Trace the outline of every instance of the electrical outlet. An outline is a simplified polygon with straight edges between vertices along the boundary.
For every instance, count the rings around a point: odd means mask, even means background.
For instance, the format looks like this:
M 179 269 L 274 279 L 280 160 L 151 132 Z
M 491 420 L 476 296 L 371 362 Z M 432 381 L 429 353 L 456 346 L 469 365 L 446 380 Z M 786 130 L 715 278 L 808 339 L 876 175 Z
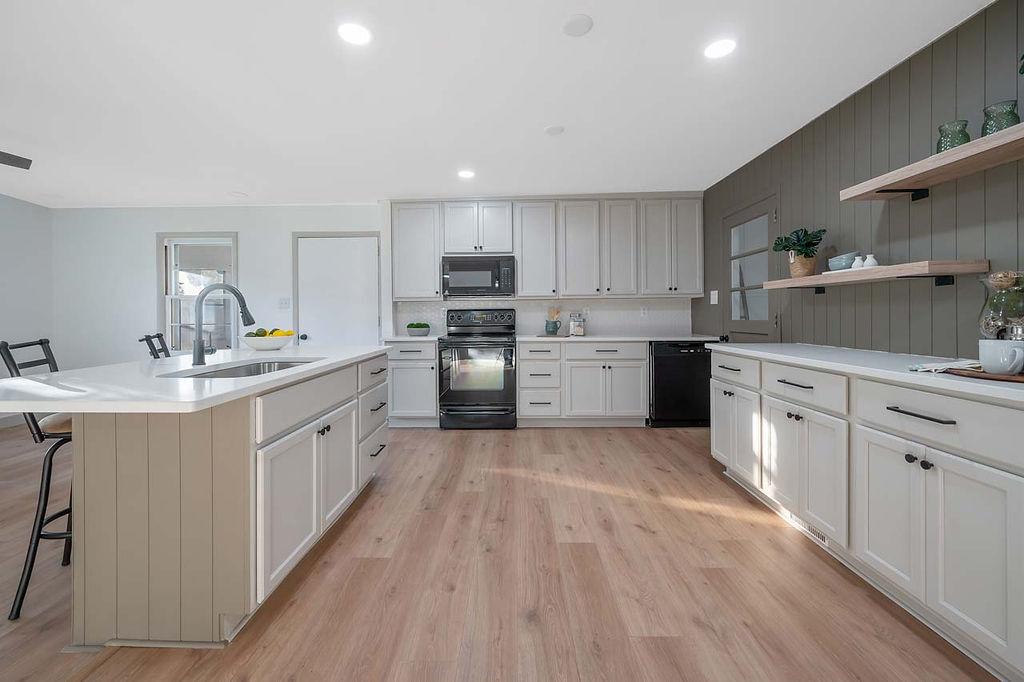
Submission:
M 710 305 L 718 305 L 718 290 L 710 290 Z
M 278 308 L 281 310 L 287 310 L 291 308 L 291 301 L 290 297 L 281 297 L 278 301 Z
M 640 317 L 647 317 L 648 312 L 648 308 L 646 306 L 642 306 L 640 309 Z

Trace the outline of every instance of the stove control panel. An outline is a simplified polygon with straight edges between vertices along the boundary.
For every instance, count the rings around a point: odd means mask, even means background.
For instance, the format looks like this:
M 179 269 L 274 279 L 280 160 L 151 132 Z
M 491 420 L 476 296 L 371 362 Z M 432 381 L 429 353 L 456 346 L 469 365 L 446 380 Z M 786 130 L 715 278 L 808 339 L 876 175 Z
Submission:
M 448 310 L 446 317 L 448 326 L 496 326 L 509 327 L 515 325 L 515 309 L 467 309 L 465 310 Z

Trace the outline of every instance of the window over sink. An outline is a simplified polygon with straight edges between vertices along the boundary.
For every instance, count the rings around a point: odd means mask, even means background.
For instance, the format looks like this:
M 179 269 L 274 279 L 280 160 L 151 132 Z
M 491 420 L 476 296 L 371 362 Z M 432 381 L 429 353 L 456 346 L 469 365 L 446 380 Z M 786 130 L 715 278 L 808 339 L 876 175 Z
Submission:
M 196 297 L 206 286 L 216 283 L 237 284 L 237 237 L 233 234 L 187 233 L 172 235 L 158 235 L 158 248 L 160 252 L 162 301 L 158 311 L 162 330 L 171 351 L 191 351 L 195 332 L 194 307 Z M 236 302 L 230 295 L 215 292 L 205 300 L 203 332 L 207 347 L 232 348 L 237 345 L 238 324 Z

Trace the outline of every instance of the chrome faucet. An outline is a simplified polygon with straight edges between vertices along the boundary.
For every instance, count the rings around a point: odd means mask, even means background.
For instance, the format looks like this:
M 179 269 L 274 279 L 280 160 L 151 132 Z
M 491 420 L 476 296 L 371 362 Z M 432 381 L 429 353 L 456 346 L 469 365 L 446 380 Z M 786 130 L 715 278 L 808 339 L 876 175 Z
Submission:
M 227 291 L 237 299 L 242 320 L 244 326 L 252 326 L 256 322 L 248 309 L 243 294 L 235 287 L 228 284 L 215 283 L 204 288 L 198 295 L 195 302 L 195 336 L 193 344 L 193 366 L 205 365 L 205 356 L 207 352 L 215 352 L 216 348 L 206 351 L 202 333 L 203 327 L 203 316 L 204 302 L 208 295 L 214 291 L 219 290 Z

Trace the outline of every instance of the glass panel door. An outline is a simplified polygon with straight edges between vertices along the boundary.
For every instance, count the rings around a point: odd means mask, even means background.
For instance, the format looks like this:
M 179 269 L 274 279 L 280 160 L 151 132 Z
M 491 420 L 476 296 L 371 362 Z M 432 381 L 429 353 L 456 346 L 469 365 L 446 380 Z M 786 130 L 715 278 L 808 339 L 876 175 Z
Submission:
M 778 318 L 772 305 L 773 299 L 769 292 L 763 289 L 763 283 L 773 278 L 770 245 L 778 229 L 778 211 L 776 198 L 773 196 L 725 217 L 722 228 L 728 232 L 729 251 L 725 254 L 729 293 L 725 300 L 729 308 L 726 318 L 729 335 L 764 335 L 766 341 L 778 341 Z

